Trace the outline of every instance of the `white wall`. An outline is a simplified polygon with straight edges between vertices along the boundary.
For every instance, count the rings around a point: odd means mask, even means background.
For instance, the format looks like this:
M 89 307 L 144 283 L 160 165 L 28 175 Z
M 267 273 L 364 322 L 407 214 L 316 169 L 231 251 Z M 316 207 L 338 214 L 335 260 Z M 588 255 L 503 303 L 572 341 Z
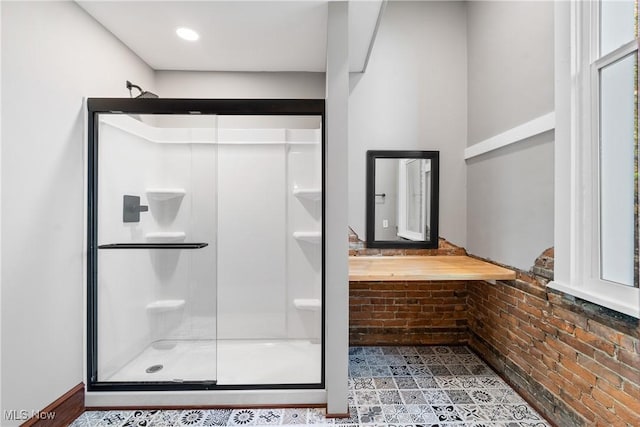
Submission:
M 472 159 L 467 162 L 468 184 L 468 252 L 482 257 L 525 270 L 529 270 L 543 250 L 553 245 L 553 214 L 553 132 L 547 132 L 520 143 L 497 150 Z
M 472 145 L 550 112 L 554 109 L 553 98 L 553 3 L 544 1 L 536 2 L 474 2 L 468 3 L 468 144 Z M 467 171 L 467 208 L 468 252 L 525 270 L 529 269 L 538 255 L 553 244 L 553 132 L 547 132 L 519 143 L 469 160 Z
M 2 2 L 2 177 L 2 308 L 2 410 L 19 409 L 40 410 L 83 380 L 83 301 L 84 177 L 83 166 L 84 134 L 83 97 L 129 96 L 124 84 L 127 78 L 153 91 L 153 72 L 130 51 L 72 2 Z M 2 419 L 2 426 L 14 424 Z
M 466 11 L 464 2 L 392 2 L 387 4 L 366 73 L 351 75 L 351 92 L 349 100 L 349 224 L 362 239 L 365 234 L 365 203 L 366 151 L 371 149 L 406 150 L 440 150 L 440 235 L 456 244 L 466 245 L 466 170 L 462 153 L 466 145 L 467 84 Z
M 156 76 L 156 82 L 157 94 L 162 97 L 175 98 L 272 98 L 285 99 L 289 98 L 316 99 L 325 99 L 325 88 L 324 73 L 284 72 L 275 73 L 253 72 L 202 72 L 180 71 L 157 71 Z
M 549 112 L 553 110 L 553 1 L 473 1 L 468 3 L 468 56 L 469 136 L 468 145 L 472 145 Z

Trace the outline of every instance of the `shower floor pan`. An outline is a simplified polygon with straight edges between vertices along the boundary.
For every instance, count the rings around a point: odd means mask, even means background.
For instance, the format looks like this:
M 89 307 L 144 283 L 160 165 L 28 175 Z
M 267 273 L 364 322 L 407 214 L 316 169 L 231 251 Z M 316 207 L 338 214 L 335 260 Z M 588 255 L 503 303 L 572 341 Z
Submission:
M 321 346 L 306 340 L 177 340 L 155 342 L 105 381 L 111 382 L 128 381 L 217 381 L 217 385 L 319 383 L 321 379 L 320 371 L 321 361 Z

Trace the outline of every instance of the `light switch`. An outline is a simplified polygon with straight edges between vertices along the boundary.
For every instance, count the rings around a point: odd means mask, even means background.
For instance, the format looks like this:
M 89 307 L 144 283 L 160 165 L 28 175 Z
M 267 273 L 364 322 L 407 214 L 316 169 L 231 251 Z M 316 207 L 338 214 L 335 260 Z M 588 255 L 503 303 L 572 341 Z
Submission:
M 388 219 L 383 219 L 382 224 L 383 228 L 388 228 L 389 226 L 389 224 Z

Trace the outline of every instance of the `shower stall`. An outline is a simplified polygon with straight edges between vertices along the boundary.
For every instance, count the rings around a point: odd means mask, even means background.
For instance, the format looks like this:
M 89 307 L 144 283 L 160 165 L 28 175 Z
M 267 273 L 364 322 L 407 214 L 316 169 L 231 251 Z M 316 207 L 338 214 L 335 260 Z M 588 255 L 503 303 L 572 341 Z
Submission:
M 324 247 L 323 243 L 324 213 L 324 100 L 206 100 L 89 98 L 88 115 L 87 354 L 87 391 L 92 392 L 281 389 L 320 389 L 324 387 Z

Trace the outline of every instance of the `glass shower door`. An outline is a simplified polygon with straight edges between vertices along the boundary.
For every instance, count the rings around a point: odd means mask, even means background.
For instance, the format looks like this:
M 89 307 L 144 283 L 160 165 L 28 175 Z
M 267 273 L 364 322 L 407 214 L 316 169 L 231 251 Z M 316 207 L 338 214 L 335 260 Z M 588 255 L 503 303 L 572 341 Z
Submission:
M 274 388 L 296 386 L 318 387 L 322 378 L 322 116 L 231 116 L 219 115 L 218 120 L 218 279 L 218 386 L 268 386 Z
M 97 296 L 94 364 L 97 377 L 92 381 L 111 383 L 185 383 L 194 382 L 215 384 L 217 379 L 216 308 L 216 228 L 217 224 L 216 189 L 217 144 L 216 116 L 100 114 L 98 122 L 97 179 Z
M 243 100 L 90 98 L 87 102 L 89 115 L 87 221 L 87 388 L 88 392 L 269 389 L 321 389 L 324 385 L 324 237 L 324 100 Z

